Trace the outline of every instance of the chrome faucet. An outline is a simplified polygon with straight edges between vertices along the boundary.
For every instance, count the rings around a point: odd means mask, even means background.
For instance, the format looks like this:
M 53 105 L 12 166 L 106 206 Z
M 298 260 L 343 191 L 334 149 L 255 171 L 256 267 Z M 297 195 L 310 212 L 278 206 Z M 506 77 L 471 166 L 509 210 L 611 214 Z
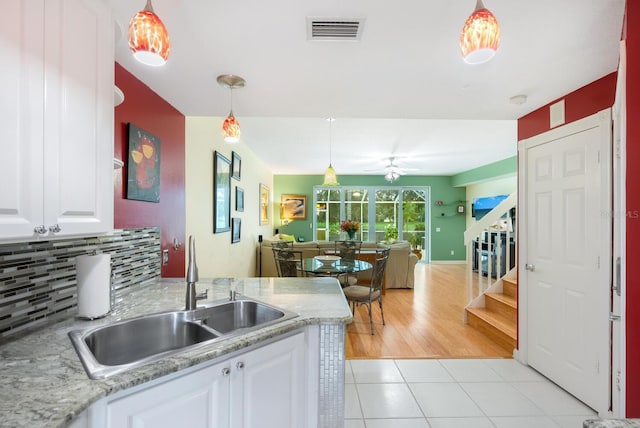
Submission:
M 195 284 L 199 279 L 198 274 L 198 270 L 196 262 L 195 245 L 195 238 L 189 235 L 188 260 L 188 265 L 186 277 L 187 286 L 186 291 L 186 299 L 185 310 L 194 310 L 197 306 L 195 301 L 206 298 L 208 293 L 208 289 L 201 293 L 196 293 Z

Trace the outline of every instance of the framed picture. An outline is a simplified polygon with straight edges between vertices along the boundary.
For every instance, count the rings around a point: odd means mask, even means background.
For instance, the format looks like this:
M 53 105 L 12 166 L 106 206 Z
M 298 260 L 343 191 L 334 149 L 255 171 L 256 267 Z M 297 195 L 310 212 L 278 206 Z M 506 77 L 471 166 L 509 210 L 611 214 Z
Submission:
M 233 218 L 232 221 L 232 231 L 231 235 L 232 237 L 231 242 L 234 243 L 240 242 L 241 238 L 241 219 L 239 218 Z
M 261 183 L 259 186 L 259 205 L 260 209 L 259 211 L 260 215 L 259 222 L 260 225 L 265 225 L 269 224 L 269 199 L 270 201 L 269 192 L 269 188 L 265 185 Z
M 232 152 L 232 173 L 231 177 L 237 180 L 240 180 L 241 176 L 241 158 L 236 152 Z
M 128 151 L 127 174 L 127 186 L 126 199 L 145 201 L 159 203 L 160 199 L 160 139 L 128 122 Z
M 235 195 L 236 207 L 235 206 L 236 211 L 243 212 L 244 210 L 244 190 L 236 185 L 235 191 Z
M 230 180 L 231 174 L 231 161 L 217 151 L 214 151 L 214 158 L 213 191 L 213 221 L 214 233 L 218 233 L 225 232 L 230 230 L 230 208 L 231 194 L 230 190 L 231 186 Z
M 306 195 L 281 195 L 281 218 L 291 220 L 301 220 L 306 219 L 307 197 Z

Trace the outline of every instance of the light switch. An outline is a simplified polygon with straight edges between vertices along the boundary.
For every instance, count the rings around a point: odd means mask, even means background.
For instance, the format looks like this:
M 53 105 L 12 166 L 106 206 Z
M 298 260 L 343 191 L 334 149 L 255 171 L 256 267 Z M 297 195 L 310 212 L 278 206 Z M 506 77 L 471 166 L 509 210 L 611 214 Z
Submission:
M 440 232 L 440 230 L 441 232 L 440 227 L 436 227 L 435 231 L 438 232 Z

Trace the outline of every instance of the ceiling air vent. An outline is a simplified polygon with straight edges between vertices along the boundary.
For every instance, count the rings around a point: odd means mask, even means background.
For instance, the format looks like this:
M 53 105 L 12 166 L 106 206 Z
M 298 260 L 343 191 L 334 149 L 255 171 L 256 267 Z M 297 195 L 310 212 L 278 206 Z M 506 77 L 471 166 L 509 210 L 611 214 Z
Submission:
M 361 37 L 362 31 L 364 24 L 364 19 L 358 18 L 329 18 L 307 17 L 307 36 L 308 40 L 323 41 L 359 41 Z

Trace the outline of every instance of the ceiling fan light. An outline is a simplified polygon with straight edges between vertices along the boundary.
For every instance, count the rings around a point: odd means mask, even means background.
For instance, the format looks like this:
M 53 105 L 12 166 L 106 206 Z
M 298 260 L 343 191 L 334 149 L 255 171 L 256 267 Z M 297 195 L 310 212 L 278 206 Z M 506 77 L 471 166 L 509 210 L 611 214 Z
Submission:
M 231 111 L 229 115 L 223 123 L 222 128 L 222 133 L 224 141 L 228 143 L 235 143 L 239 142 L 241 132 L 239 123 Z
M 483 5 L 482 0 L 478 0 L 475 11 L 468 17 L 463 27 L 460 37 L 460 47 L 462 56 L 465 62 L 471 64 L 479 64 L 489 61 L 495 54 L 498 48 L 500 41 L 500 30 L 498 22 L 495 16 L 487 9 Z
M 325 186 L 338 186 L 339 184 L 337 180 L 337 176 L 335 171 L 331 164 L 330 164 L 327 169 L 324 175 L 324 179 L 323 184 Z
M 384 176 L 385 180 L 391 183 L 398 179 L 399 177 L 399 173 L 393 170 L 389 170 Z
M 164 24 L 154 12 L 151 4 L 151 0 L 147 0 L 145 8 L 139 12 L 131 19 L 128 30 L 128 40 L 130 49 L 135 59 L 146 65 L 153 66 L 161 66 L 165 64 L 169 57 L 170 53 L 170 42 L 168 33 Z

